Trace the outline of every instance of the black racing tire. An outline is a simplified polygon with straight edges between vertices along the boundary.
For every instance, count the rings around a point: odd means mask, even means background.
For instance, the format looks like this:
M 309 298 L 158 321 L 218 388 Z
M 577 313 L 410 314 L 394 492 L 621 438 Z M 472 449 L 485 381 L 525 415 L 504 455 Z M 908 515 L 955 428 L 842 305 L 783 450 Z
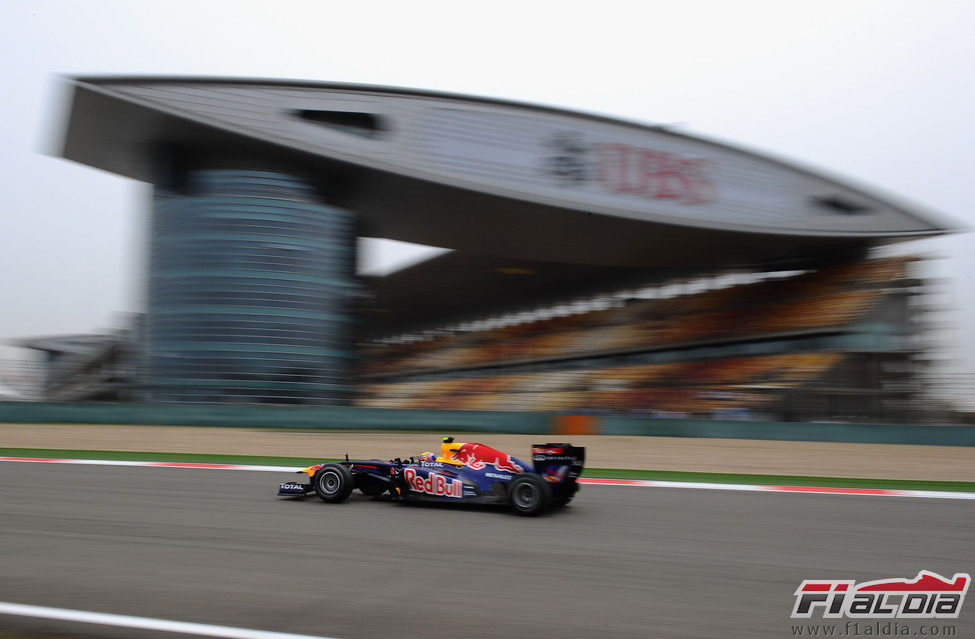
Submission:
M 566 506 L 573 498 L 579 489 L 578 485 L 573 480 L 573 482 L 562 487 L 559 496 L 552 499 L 552 507 L 557 508 Z
M 508 493 L 509 504 L 516 513 L 523 516 L 535 516 L 540 514 L 548 508 L 551 502 L 551 493 L 545 481 L 538 475 L 534 473 L 521 473 L 509 484 Z
M 346 500 L 351 494 L 355 486 L 355 482 L 351 472 L 348 468 L 340 464 L 330 463 L 322 466 L 316 474 L 313 480 L 313 484 L 316 494 L 324 501 L 328 503 L 340 503 Z
M 380 495 L 390 490 L 389 484 L 365 474 L 361 474 L 357 484 L 358 490 L 365 495 L 372 497 Z

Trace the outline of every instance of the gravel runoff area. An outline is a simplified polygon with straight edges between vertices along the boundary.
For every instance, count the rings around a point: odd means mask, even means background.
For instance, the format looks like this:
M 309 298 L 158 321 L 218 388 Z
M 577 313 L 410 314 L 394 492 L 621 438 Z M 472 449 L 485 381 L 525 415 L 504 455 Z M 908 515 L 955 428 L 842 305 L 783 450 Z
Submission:
M 975 481 L 975 451 L 970 447 L 690 438 L 623 436 L 576 436 L 457 433 L 458 441 L 478 441 L 522 458 L 529 457 L 530 444 L 564 440 L 586 447 L 588 467 L 707 472 L 952 481 Z M 190 453 L 335 458 L 347 453 L 353 458 L 388 458 L 415 455 L 423 451 L 437 450 L 441 439 L 438 433 L 415 433 L 328 431 L 291 431 L 235 428 L 61 424 L 0 424 L 0 447 Z

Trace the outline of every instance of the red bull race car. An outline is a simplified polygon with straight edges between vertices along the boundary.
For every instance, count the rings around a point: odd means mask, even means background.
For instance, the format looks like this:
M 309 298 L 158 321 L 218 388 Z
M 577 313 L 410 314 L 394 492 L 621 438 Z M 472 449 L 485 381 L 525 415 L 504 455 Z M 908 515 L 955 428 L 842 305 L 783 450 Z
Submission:
M 346 461 L 317 464 L 296 472 L 307 475 L 308 483 L 290 481 L 280 484 L 278 495 L 292 497 L 315 493 L 326 503 L 342 503 L 357 489 L 368 496 L 388 495 L 395 501 L 409 502 L 418 501 L 505 504 L 520 515 L 531 516 L 537 515 L 552 507 L 562 507 L 571 501 L 578 489 L 577 480 L 584 466 L 585 449 L 565 443 L 534 444 L 532 448 L 532 462 L 528 463 L 483 444 L 455 442 L 452 437 L 444 437 L 439 455 L 427 451 L 409 459 Z

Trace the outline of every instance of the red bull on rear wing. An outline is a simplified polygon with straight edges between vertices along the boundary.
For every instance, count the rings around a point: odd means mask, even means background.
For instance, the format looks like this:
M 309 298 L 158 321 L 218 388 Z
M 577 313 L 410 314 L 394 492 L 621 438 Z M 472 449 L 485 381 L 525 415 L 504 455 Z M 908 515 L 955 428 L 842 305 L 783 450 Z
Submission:
M 562 481 L 568 479 L 575 480 L 580 474 L 585 462 L 585 447 L 577 447 L 567 443 L 548 443 L 546 444 L 533 444 L 532 449 L 532 460 L 534 467 L 534 472 L 547 478 L 558 478 L 557 481 Z
M 453 454 L 454 460 L 476 470 L 480 470 L 489 465 L 493 466 L 496 470 L 514 473 L 524 472 L 526 469 L 521 465 L 510 455 L 484 445 L 476 443 L 462 443 Z

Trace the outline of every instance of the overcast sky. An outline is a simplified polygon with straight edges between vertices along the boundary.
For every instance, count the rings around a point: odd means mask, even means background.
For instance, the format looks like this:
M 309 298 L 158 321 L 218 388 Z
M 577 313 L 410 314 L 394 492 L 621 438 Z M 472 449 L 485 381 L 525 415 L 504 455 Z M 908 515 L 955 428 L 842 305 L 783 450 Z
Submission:
M 146 74 L 262 77 L 391 85 L 528 101 L 673 126 L 823 168 L 936 211 L 961 224 L 975 227 L 973 172 L 975 64 L 975 2 L 939 0 L 908 2 L 827 1 L 597 2 L 248 2 L 86 2 L 0 2 L 0 95 L 3 177 L 0 181 L 0 258 L 2 297 L 0 341 L 27 336 L 95 331 L 112 325 L 119 312 L 139 310 L 148 186 L 49 155 L 63 120 L 58 98 L 58 77 L 82 74 Z M 972 286 L 975 240 L 964 234 L 922 243 L 917 249 L 941 256 L 932 272 L 950 277 L 949 299 L 961 310 L 952 316 L 963 370 L 975 371 L 975 293 Z M 17 355 L 7 347 L 0 356 Z

